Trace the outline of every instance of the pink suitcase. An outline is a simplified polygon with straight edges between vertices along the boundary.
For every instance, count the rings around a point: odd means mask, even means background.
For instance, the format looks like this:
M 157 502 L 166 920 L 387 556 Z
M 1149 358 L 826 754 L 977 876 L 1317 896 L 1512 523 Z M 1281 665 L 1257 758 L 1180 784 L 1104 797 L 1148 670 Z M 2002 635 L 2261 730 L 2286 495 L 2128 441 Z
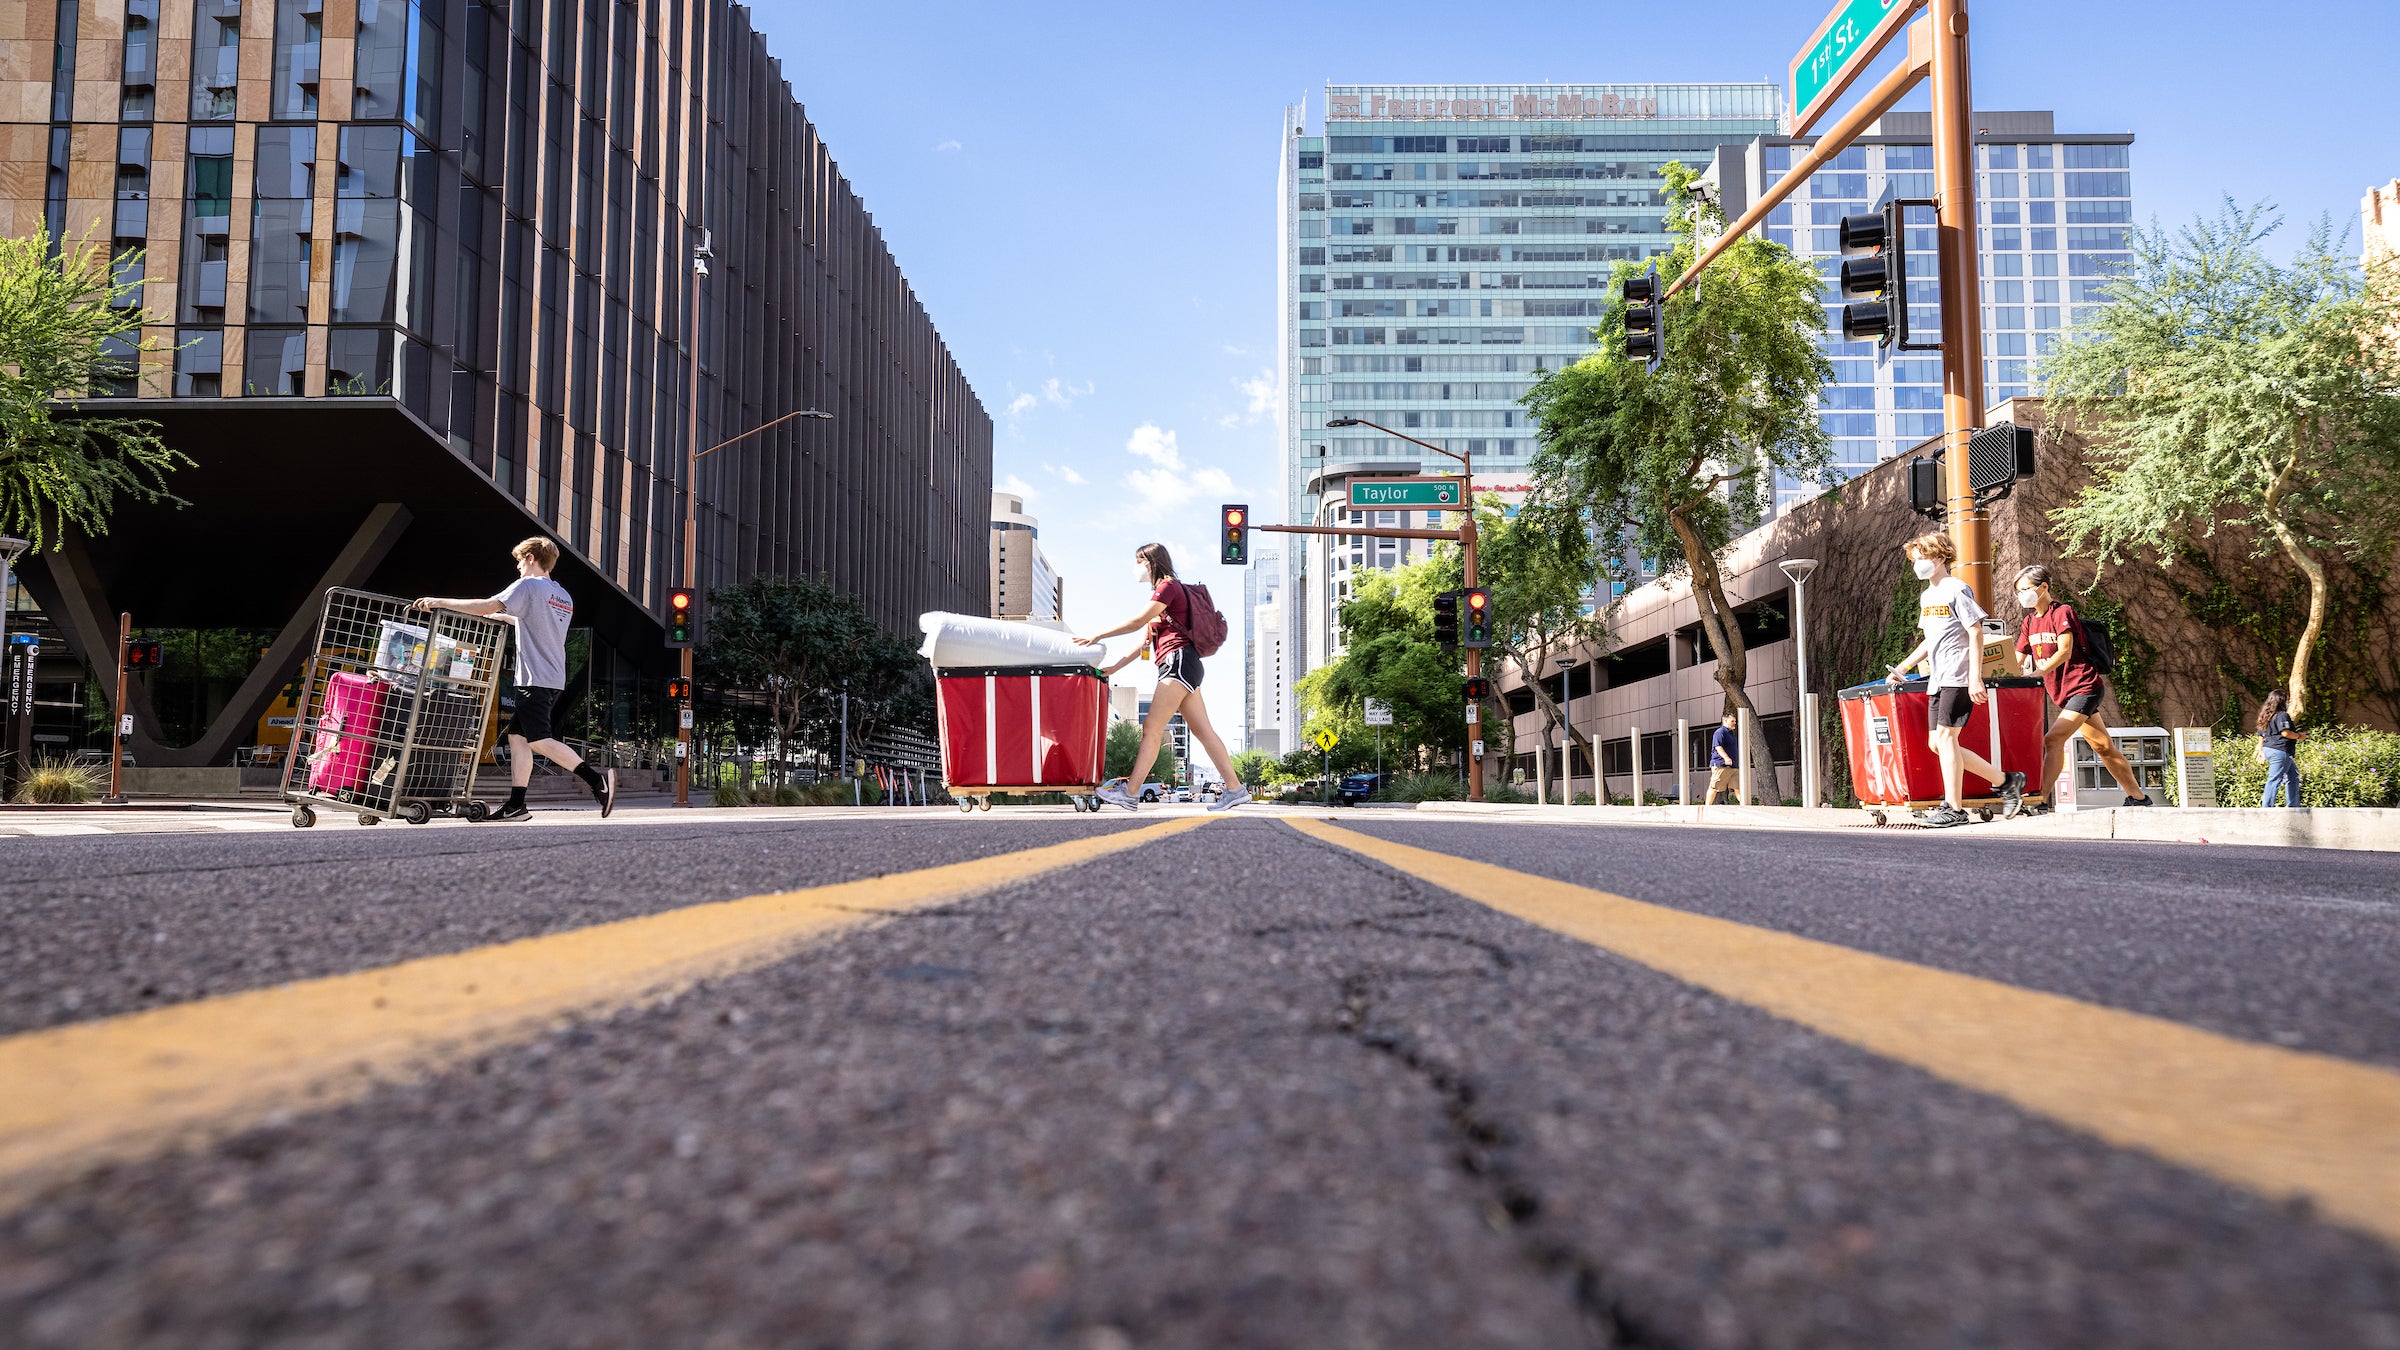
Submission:
M 374 739 L 389 684 L 370 675 L 342 672 L 328 675 L 307 778 L 310 792 L 333 796 L 362 786 L 374 758 Z

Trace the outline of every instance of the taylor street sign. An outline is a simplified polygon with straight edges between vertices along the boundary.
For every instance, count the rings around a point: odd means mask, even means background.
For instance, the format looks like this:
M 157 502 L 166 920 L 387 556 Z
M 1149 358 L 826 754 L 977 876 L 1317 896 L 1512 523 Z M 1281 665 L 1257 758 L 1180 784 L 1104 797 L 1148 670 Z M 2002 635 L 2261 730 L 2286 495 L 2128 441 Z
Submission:
M 1460 479 L 1445 478 L 1401 478 L 1355 479 L 1350 482 L 1350 506 L 1381 508 L 1419 507 L 1443 509 L 1457 508 L 1460 498 Z
M 1906 21 L 1924 0 L 1840 0 L 1790 64 L 1791 111 L 1786 136 L 1799 136 L 1825 112 Z

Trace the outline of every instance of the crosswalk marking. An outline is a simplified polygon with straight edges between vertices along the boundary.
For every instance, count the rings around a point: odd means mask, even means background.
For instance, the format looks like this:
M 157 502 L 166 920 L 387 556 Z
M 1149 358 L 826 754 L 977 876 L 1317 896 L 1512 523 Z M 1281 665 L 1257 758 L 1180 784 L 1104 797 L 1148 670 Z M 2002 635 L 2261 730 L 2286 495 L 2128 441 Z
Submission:
M 2274 1198 L 2304 1196 L 2337 1221 L 2400 1245 L 2400 1072 L 2251 1042 L 2157 1018 L 1950 972 L 1367 836 L 1326 822 L 1294 818 L 1287 822 L 1305 835 L 1350 850 L 1497 910 L 1596 946 L 1671 976 L 2096 1135 Z

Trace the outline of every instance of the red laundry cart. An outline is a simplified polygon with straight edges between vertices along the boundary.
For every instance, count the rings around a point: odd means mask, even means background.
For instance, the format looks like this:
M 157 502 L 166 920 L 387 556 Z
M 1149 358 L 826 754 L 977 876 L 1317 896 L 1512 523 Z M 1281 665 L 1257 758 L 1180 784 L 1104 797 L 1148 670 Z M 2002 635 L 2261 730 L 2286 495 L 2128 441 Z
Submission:
M 1066 794 L 1078 811 L 1098 811 L 1097 788 L 1104 778 L 1109 689 L 1106 679 L 1088 666 L 949 668 L 936 670 L 943 770 L 947 786 L 963 810 L 988 809 L 993 792 L 1054 792 Z
M 1943 801 L 1940 765 L 1929 739 L 1931 698 L 1926 680 L 1912 680 L 1895 685 L 1879 682 L 1842 689 L 1838 696 L 1853 789 L 1861 803 L 1869 807 L 1927 808 Z M 2024 772 L 2030 796 L 2038 792 L 2044 735 L 2049 723 L 2046 695 L 2039 678 L 2005 677 L 1985 680 L 1990 699 L 1974 707 L 1962 734 L 1962 745 L 2006 772 Z M 1964 779 L 1965 804 L 1988 818 L 2000 800 L 1988 781 L 1970 772 Z

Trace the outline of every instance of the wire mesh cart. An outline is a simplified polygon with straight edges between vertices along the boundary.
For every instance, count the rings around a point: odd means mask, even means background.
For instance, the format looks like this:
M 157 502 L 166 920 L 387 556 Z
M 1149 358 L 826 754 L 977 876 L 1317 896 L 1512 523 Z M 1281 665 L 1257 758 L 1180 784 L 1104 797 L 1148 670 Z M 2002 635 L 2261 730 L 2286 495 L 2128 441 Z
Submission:
M 496 698 L 509 625 L 496 619 L 449 611 L 412 609 L 406 600 L 343 588 L 327 590 L 314 650 L 304 663 L 292 754 L 285 759 L 281 798 L 291 804 L 294 827 L 313 826 L 318 808 L 353 811 L 362 825 L 396 816 L 413 824 L 424 824 L 438 812 L 481 821 L 490 807 L 473 796 L 476 772 Z

